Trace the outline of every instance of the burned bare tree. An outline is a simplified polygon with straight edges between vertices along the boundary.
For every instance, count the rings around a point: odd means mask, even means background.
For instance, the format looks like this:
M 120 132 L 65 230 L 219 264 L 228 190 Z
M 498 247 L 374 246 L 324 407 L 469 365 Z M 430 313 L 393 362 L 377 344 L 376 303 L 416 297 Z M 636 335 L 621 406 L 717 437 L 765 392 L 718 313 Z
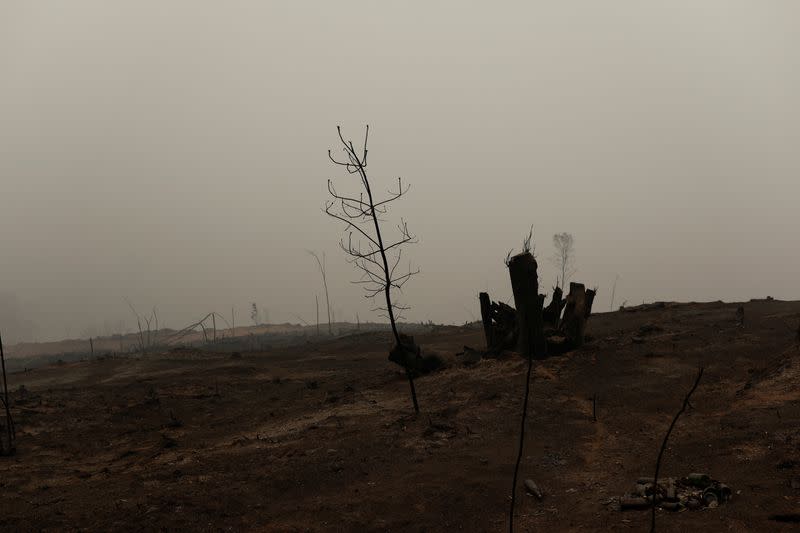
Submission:
M 562 288 L 567 288 L 567 279 L 575 273 L 574 264 L 575 260 L 574 255 L 574 240 L 573 235 L 567 232 L 553 235 L 553 243 L 556 250 L 553 256 L 552 261 L 560 271 L 561 275 L 560 283 Z
M 139 347 L 142 354 L 144 355 L 148 349 L 152 348 L 156 345 L 156 341 L 159 331 L 158 317 L 156 307 L 152 307 L 152 312 L 148 315 L 141 315 L 127 298 L 123 298 L 133 313 L 137 320 L 137 324 L 139 337 Z
M 328 329 L 329 335 L 333 335 L 331 315 L 331 305 L 330 303 L 327 282 L 326 270 L 325 253 L 323 252 L 321 261 L 317 253 L 310 250 L 306 251 L 316 260 L 322 279 L 325 293 L 328 322 Z
M 6 374 L 4 351 L 2 337 L 0 335 L 0 362 L 2 370 L 3 388 L 1 399 L 4 407 L 5 417 L 5 422 L 4 426 L 5 432 L 5 439 L 0 438 L 0 455 L 11 455 L 15 453 L 15 428 L 10 409 L 10 404 Z
M 320 333 L 319 322 L 319 298 L 317 294 L 315 294 L 316 308 L 316 334 L 318 338 Z
M 254 326 L 258 326 L 259 322 L 260 313 L 256 302 L 251 302 L 251 322 L 252 321 Z
M 331 161 L 359 179 L 359 192 L 355 194 L 343 194 L 338 192 L 332 180 L 328 179 L 328 190 L 333 199 L 326 202 L 325 211 L 331 217 L 345 224 L 346 239 L 340 239 L 340 246 L 348 256 L 348 261 L 361 271 L 361 278 L 353 283 L 362 285 L 366 297 L 372 299 L 382 296 L 386 306 L 380 305 L 374 310 L 381 310 L 390 323 L 395 345 L 388 358 L 404 368 L 410 387 L 414 410 L 417 414 L 419 410 L 414 381 L 414 376 L 422 370 L 420 350 L 415 344 L 412 337 L 399 334 L 396 321 L 407 307 L 398 304 L 391 294 L 393 289 L 400 290 L 410 278 L 419 272 L 409 265 L 408 270 L 399 270 L 404 245 L 419 242 L 410 232 L 403 218 L 397 226 L 398 234 L 392 239 L 386 239 L 382 226 L 391 204 L 404 196 L 409 191 L 409 185 L 403 185 L 401 178 L 397 179 L 397 190 L 389 192 L 387 197 L 380 200 L 376 198 L 366 170 L 367 164 L 369 127 L 367 126 L 362 150 L 357 150 L 352 141 L 345 140 L 338 125 L 337 130 L 344 155 L 342 159 L 335 157 L 329 149 L 328 156 Z

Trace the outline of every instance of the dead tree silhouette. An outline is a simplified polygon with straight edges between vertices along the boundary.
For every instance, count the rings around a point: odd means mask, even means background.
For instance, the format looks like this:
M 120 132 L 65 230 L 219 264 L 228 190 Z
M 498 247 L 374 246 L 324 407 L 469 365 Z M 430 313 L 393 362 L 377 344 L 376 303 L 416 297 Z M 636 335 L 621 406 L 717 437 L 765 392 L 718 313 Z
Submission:
M 403 366 L 409 383 L 414 409 L 417 414 L 419 410 L 414 381 L 420 358 L 420 351 L 411 337 L 399 334 L 397 321 L 408 307 L 399 305 L 392 295 L 392 289 L 401 290 L 405 283 L 419 271 L 409 267 L 407 271 L 398 271 L 404 245 L 419 242 L 410 232 L 407 224 L 403 218 L 397 226 L 399 234 L 392 242 L 385 240 L 382 224 L 385 220 L 390 204 L 403 197 L 409 191 L 409 185 L 404 186 L 401 179 L 397 178 L 397 191 L 389 191 L 387 198 L 376 200 L 367 172 L 367 163 L 369 126 L 366 127 L 362 151 L 357 151 L 352 141 L 345 140 L 338 125 L 337 131 L 344 155 L 343 161 L 335 158 L 329 149 L 328 156 L 333 163 L 358 176 L 361 189 L 357 196 L 340 194 L 336 189 L 332 180 L 328 180 L 328 190 L 333 199 L 325 202 L 325 213 L 344 224 L 348 239 L 341 238 L 340 246 L 348 256 L 348 261 L 362 272 L 361 278 L 353 283 L 362 285 L 366 297 L 372 299 L 382 294 L 385 299 L 385 307 L 379 306 L 373 310 L 383 311 L 383 316 L 389 319 L 395 344 L 389 359 Z
M 553 235 L 553 242 L 555 250 L 552 260 L 555 265 L 561 272 L 561 287 L 567 289 L 567 279 L 576 273 L 574 266 L 575 259 L 574 254 L 574 238 L 572 234 L 566 232 Z
M 153 307 L 150 315 L 140 315 L 129 300 L 125 297 L 122 297 L 137 319 L 137 323 L 139 338 L 139 347 L 143 356 L 147 351 L 155 346 L 159 330 L 158 317 L 156 307 Z M 146 330 L 143 330 L 142 325 L 143 321 L 146 326 Z M 151 330 L 155 326 L 155 331 Z
M 3 389 L 1 398 L 5 412 L 5 422 L 6 442 L 0 441 L 0 455 L 12 455 L 16 452 L 15 439 L 15 427 L 10 409 L 10 402 L 8 392 L 8 387 L 6 377 L 5 359 L 2 338 L 0 335 L 0 363 L 2 363 L 2 367 Z
M 309 250 L 305 250 L 316 260 L 322 279 L 325 293 L 328 322 L 328 329 L 329 335 L 333 335 L 331 315 L 331 307 L 328 289 L 326 272 L 325 253 L 323 252 L 321 261 L 316 252 Z

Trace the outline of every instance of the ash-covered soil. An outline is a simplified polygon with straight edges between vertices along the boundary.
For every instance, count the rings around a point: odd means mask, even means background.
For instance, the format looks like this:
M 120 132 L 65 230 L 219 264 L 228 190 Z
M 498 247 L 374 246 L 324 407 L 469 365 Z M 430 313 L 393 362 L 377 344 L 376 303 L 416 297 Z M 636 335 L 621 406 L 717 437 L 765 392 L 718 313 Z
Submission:
M 518 435 L 526 363 L 521 357 L 483 361 L 471 367 L 455 366 L 416 380 L 422 414 L 412 416 L 407 380 L 387 359 L 391 339 L 384 333 L 373 333 L 243 355 L 186 352 L 55 365 L 9 376 L 19 453 L 0 459 L 0 526 L 7 531 L 506 531 L 511 479 Z M 518 495 L 518 531 L 647 531 L 649 512 L 617 510 L 614 498 L 626 493 L 640 476 L 651 476 L 661 440 L 701 364 L 706 367 L 703 380 L 671 437 L 661 470 L 665 478 L 703 471 L 733 488 L 733 500 L 715 509 L 658 514 L 659 531 L 788 531 L 799 525 L 771 520 L 772 515 L 800 513 L 800 352 L 797 342 L 800 302 L 756 301 L 744 304 L 744 327 L 737 326 L 736 303 L 672 304 L 591 316 L 588 332 L 593 339 L 578 351 L 537 362 Z M 482 330 L 477 327 L 444 327 L 415 339 L 424 348 L 455 355 L 465 345 L 483 347 Z M 545 493 L 543 501 L 525 494 L 521 481 L 532 478 Z M 598 421 L 592 421 L 592 396 L 597 395 Z

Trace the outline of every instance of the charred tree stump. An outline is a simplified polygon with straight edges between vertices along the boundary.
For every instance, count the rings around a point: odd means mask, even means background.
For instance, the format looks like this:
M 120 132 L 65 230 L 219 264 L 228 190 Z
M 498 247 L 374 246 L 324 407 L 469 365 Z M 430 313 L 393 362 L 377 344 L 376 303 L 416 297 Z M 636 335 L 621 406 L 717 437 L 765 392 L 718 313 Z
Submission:
M 552 299 L 550 303 L 543 311 L 543 321 L 548 324 L 552 325 L 554 327 L 558 327 L 559 320 L 565 304 L 563 297 L 563 290 L 559 287 L 555 287 L 553 291 Z
M 10 402 L 6 374 L 5 359 L 4 355 L 2 338 L 0 335 L 0 361 L 2 368 L 2 378 L 3 380 L 2 401 L 5 411 L 4 429 L 6 434 L 5 443 L 0 436 L 0 455 L 12 455 L 16 452 L 15 441 L 15 428 L 10 409 Z
M 569 294 L 566 299 L 566 304 L 562 321 L 562 326 L 566 339 L 567 344 L 572 348 L 581 347 L 584 341 L 586 319 L 588 315 L 587 306 L 587 296 L 585 286 L 580 283 L 571 282 Z
M 537 265 L 536 261 L 531 253 L 525 252 L 510 258 L 508 265 L 516 309 L 517 351 L 522 354 L 532 354 L 536 357 L 545 357 L 546 347 L 543 326 L 541 299 L 538 293 L 538 284 Z
M 493 342 L 490 348 L 490 352 L 501 352 L 504 350 L 511 350 L 515 349 L 517 341 L 517 325 L 516 310 L 510 306 L 502 302 L 497 303 L 493 302 L 491 305 L 491 314 L 493 322 L 492 327 L 492 334 Z
M 586 309 L 584 317 L 588 319 L 591 313 L 593 302 L 596 295 L 597 289 L 588 289 L 585 294 L 585 298 L 586 302 L 585 307 Z
M 487 292 L 480 292 L 479 296 L 481 316 L 484 330 L 487 350 L 491 349 L 494 343 L 493 336 L 493 331 L 491 307 L 491 301 Z

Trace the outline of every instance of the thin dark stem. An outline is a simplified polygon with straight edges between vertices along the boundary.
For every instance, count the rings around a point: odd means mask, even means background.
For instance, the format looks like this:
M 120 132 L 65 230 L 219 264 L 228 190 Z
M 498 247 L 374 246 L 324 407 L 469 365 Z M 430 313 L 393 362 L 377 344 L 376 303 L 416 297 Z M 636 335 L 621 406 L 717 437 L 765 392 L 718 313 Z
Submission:
M 11 453 L 14 451 L 13 421 L 11 416 L 6 373 L 5 362 L 2 338 L 0 335 L 0 363 L 2 364 L 3 384 L 3 392 L 6 420 L 6 426 L 8 442 L 9 447 L 8 452 Z
M 673 419 L 663 440 L 657 459 L 655 472 L 653 482 L 653 487 L 651 525 L 650 533 L 654 533 L 656 529 L 656 516 L 658 477 L 662 459 L 670 435 L 679 418 L 688 407 L 690 398 L 698 386 L 704 371 L 702 365 L 699 369 L 698 374 L 691 389 L 685 397 L 682 406 Z
M 528 364 L 526 376 L 525 388 L 518 449 L 514 470 L 512 488 L 509 518 L 509 532 L 513 533 L 514 529 L 514 514 L 516 499 L 516 492 L 519 468 L 523 454 L 526 421 L 531 385 L 531 380 L 533 365 L 533 341 L 531 337 L 531 327 L 529 321 L 528 328 L 530 342 L 528 344 Z
M 325 257 L 323 252 L 323 259 L 321 262 L 318 255 L 314 252 L 309 250 L 308 253 L 313 256 L 318 264 L 319 269 L 322 277 L 325 293 L 326 299 L 326 305 L 328 321 L 328 325 L 329 335 L 332 335 L 331 312 L 327 282 L 326 274 L 326 270 L 324 262 Z
M 401 341 L 397 327 L 391 296 L 392 278 L 384 244 L 376 212 L 372 193 L 364 166 L 361 162 L 357 160 L 359 173 L 360 173 L 367 193 L 371 217 L 374 224 L 375 233 L 382 262 L 383 270 L 386 282 L 384 289 L 388 315 L 397 346 L 401 346 Z M 412 401 L 415 413 L 419 414 L 419 407 L 414 382 L 413 375 L 410 369 L 406 366 L 406 373 L 409 383 L 412 397 Z
M 411 393 L 413 406 L 416 414 L 420 413 L 419 412 L 419 406 L 416 393 L 415 385 L 412 373 L 410 369 L 406 368 L 406 375 L 408 379 Z

